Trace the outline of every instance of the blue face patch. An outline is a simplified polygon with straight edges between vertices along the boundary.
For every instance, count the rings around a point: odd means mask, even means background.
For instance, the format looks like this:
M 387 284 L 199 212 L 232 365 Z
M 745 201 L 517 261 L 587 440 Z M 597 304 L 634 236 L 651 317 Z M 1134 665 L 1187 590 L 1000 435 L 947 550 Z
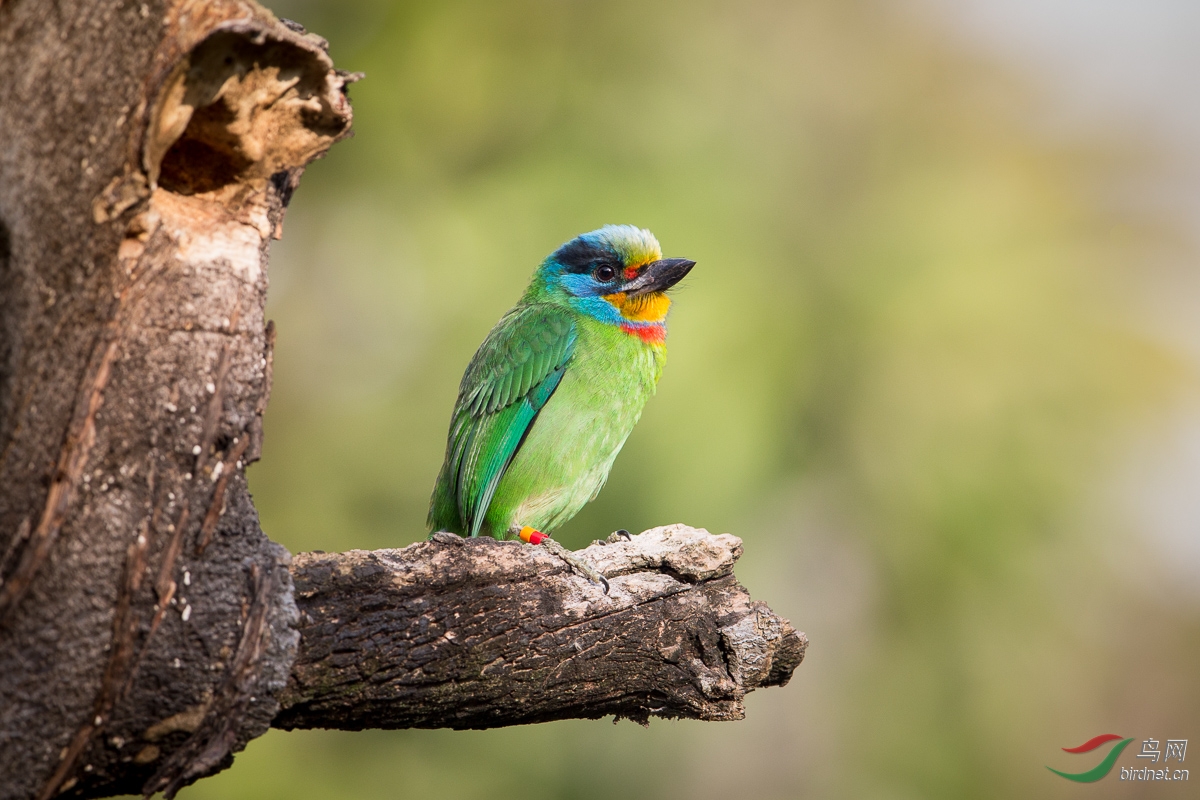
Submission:
M 624 321 L 619 311 L 601 296 L 612 293 L 618 289 L 616 282 L 602 283 L 598 281 L 589 273 L 571 273 L 555 270 L 546 275 L 548 289 L 566 293 L 568 302 L 575 309 L 603 322 L 611 324 L 620 324 Z
M 590 273 L 579 274 L 569 273 L 562 273 L 558 280 L 569 293 L 576 297 L 591 297 L 612 293 L 617 290 L 618 281 L 603 283 L 594 278 Z
M 569 301 L 572 307 L 602 322 L 615 325 L 619 325 L 626 322 L 617 309 L 610 303 L 599 296 L 590 297 L 574 297 Z

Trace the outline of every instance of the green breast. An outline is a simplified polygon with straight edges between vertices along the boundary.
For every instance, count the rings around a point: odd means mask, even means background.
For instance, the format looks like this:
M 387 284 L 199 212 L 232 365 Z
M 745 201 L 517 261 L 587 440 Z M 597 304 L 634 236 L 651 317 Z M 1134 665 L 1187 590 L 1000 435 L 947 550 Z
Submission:
M 665 346 L 649 344 L 610 325 L 581 316 L 576 350 L 559 386 L 537 418 L 501 481 L 484 520 L 491 534 L 502 538 L 526 525 L 548 533 L 565 523 L 598 493 L 607 478 L 613 462 L 638 419 L 647 400 L 653 395 L 665 358 Z

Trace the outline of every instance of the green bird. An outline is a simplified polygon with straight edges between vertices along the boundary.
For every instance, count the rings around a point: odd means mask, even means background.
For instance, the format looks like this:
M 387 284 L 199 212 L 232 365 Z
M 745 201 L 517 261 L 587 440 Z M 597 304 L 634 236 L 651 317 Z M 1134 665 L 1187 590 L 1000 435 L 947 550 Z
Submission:
M 687 275 L 696 262 L 684 258 L 663 259 L 658 241 L 647 229 L 610 225 L 568 241 L 542 262 L 521 299 L 492 329 L 466 368 L 451 419 L 445 458 L 433 491 L 428 518 L 429 529 L 474 537 L 515 538 L 548 546 L 592 580 L 608 584 L 590 566 L 547 537 L 598 495 L 618 454 L 656 388 L 666 357 L 666 317 L 671 302 L 665 292 Z

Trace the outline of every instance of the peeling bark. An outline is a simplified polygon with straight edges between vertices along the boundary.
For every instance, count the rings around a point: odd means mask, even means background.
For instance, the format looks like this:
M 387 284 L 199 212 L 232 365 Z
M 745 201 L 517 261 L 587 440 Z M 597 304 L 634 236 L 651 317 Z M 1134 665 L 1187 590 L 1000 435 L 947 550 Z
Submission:
M 538 547 L 443 537 L 399 551 L 303 556 L 296 560 L 262 534 L 243 472 L 261 454 L 262 418 L 270 388 L 274 330 L 264 318 L 268 247 L 305 165 L 351 131 L 346 85 L 358 77 L 334 69 L 321 39 L 275 17 L 249 0 L 62 1 L 0 0 L 0 799 L 166 792 L 230 765 L 234 753 L 273 724 L 284 727 L 480 727 L 576 716 L 739 718 L 747 690 L 785 683 L 804 652 L 804 636 L 747 595 L 730 573 L 741 541 L 678 527 L 591 549 L 589 556 L 614 579 L 607 597 Z

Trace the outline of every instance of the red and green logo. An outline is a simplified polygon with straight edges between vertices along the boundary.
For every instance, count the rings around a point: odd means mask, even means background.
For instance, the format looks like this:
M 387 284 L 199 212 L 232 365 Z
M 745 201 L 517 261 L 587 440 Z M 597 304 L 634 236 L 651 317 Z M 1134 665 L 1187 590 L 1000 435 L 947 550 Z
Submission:
M 1071 748 L 1061 748 L 1066 752 L 1074 754 L 1087 753 L 1095 750 L 1110 742 L 1120 740 L 1108 753 L 1101 762 L 1091 769 L 1081 773 L 1070 773 L 1061 771 L 1048 766 L 1051 771 L 1060 776 L 1072 781 L 1081 783 L 1098 781 L 1106 776 L 1112 769 L 1121 752 L 1132 742 L 1133 738 L 1126 738 L 1113 734 L 1102 734 L 1091 739 L 1081 745 Z

